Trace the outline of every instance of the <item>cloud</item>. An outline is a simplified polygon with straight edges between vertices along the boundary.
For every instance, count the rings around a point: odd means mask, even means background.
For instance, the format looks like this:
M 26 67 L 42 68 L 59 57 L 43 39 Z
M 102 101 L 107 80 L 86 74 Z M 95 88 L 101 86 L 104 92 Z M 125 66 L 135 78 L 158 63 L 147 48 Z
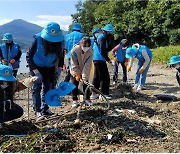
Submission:
M 0 25 L 2 25 L 10 22 L 14 20 L 11 19 L 1 19 L 0 21 Z
M 32 21 L 28 21 L 30 22 L 38 25 L 44 27 L 46 26 L 48 22 L 52 22 L 50 21 L 56 22 L 60 25 L 61 29 L 65 30 L 67 31 L 69 26 L 72 22 L 72 20 L 71 16 L 61 16 L 45 15 L 39 15 L 37 16 L 36 17 L 41 20 Z

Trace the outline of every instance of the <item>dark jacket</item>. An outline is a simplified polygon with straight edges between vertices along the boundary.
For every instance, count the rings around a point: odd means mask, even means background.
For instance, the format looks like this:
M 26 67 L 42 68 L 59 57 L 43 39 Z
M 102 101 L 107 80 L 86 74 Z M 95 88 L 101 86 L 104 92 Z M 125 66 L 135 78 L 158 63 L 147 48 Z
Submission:
M 29 51 L 27 53 L 26 58 L 30 71 L 35 70 L 33 69 L 37 69 L 41 66 L 36 65 L 34 61 L 34 57 L 37 51 L 38 42 L 36 37 L 34 41 L 35 42 L 33 42 L 31 47 Z M 62 59 L 59 59 L 58 67 L 63 67 L 64 63 L 64 57 L 60 58 Z

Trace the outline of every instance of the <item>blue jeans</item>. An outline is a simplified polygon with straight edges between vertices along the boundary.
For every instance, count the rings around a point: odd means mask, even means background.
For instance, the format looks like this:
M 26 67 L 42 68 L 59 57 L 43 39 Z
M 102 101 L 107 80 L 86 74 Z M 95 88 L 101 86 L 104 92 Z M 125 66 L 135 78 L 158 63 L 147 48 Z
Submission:
M 114 70 L 113 81 L 116 82 L 117 82 L 118 76 L 118 70 L 119 64 L 120 62 L 122 67 L 123 73 L 123 82 L 127 82 L 127 70 L 125 65 L 123 64 L 126 62 L 122 62 L 116 61 L 114 66 Z
M 145 61 L 139 61 L 137 67 L 137 69 L 135 77 L 135 84 L 137 84 L 143 86 L 145 85 L 146 77 L 147 77 L 147 73 L 149 69 L 151 61 L 141 75 L 139 72 L 139 69 L 143 66 L 144 62 Z
M 40 68 L 38 69 L 41 74 L 43 78 L 42 83 L 38 83 L 34 82 L 32 89 L 32 94 L 33 108 L 35 112 L 45 112 L 49 108 L 47 104 L 46 104 L 44 99 L 45 95 L 49 90 L 53 88 L 54 76 L 55 68 L 53 67 L 49 68 Z M 41 95 L 41 91 L 42 89 L 42 93 Z

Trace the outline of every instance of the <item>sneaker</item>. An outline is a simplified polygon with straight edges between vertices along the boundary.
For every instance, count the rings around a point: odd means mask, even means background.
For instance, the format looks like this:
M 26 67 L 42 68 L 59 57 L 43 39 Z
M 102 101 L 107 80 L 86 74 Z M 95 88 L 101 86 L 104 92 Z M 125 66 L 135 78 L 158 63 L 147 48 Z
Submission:
M 88 106 L 91 106 L 92 104 L 93 103 L 89 100 L 85 100 L 85 104 Z
M 137 89 L 137 91 L 141 91 L 143 88 L 142 84 L 141 86 L 140 84 Z
M 36 121 L 42 120 L 44 117 L 42 113 L 40 112 L 36 112 Z
M 135 84 L 132 89 L 134 90 L 138 88 L 138 84 Z
M 115 85 L 118 83 L 114 81 L 112 84 Z
M 44 111 L 43 114 L 43 115 L 48 116 L 53 116 L 58 115 L 52 112 L 48 109 L 49 110 Z
M 111 100 L 113 98 L 109 95 L 103 95 L 107 98 L 106 99 Z M 99 97 L 100 100 L 105 100 L 105 98 L 101 95 Z
M 113 97 L 109 95 L 105 95 L 106 99 L 111 100 L 112 98 Z
M 90 99 L 93 100 L 97 99 L 99 96 L 98 94 L 91 94 Z
M 72 108 L 74 108 L 78 107 L 78 103 L 79 104 L 77 100 L 73 100 L 72 105 L 71 104 Z
M 180 94 L 180 90 L 175 93 Z

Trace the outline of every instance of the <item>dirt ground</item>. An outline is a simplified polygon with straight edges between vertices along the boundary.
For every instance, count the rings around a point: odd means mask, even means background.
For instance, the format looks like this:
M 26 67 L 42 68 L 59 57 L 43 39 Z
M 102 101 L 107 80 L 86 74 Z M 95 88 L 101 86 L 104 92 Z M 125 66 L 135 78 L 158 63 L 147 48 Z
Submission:
M 25 134 L 26 136 L 19 138 L 12 137 L 6 138 L 0 137 L 0 152 L 79 152 L 98 152 L 96 153 L 104 152 L 144 152 L 180 152 L 180 93 L 176 93 L 180 90 L 176 81 L 175 75 L 176 71 L 164 65 L 151 65 L 146 82 L 146 89 L 140 92 L 132 91 L 132 87 L 134 79 L 135 69 L 135 65 L 130 73 L 128 73 L 128 84 L 125 85 L 121 83 L 122 74 L 121 72 L 121 68 L 119 68 L 119 81 L 117 85 L 112 85 L 112 79 L 111 82 L 110 93 L 113 99 L 110 102 L 110 108 L 107 110 L 107 102 L 100 100 L 93 100 L 94 105 L 90 107 L 83 106 L 80 113 L 80 118 L 81 122 L 77 124 L 74 123 L 77 113 L 77 109 L 71 109 L 71 96 L 62 97 L 62 107 L 51 108 L 53 112 L 57 113 L 62 116 L 58 124 L 59 125 L 53 125 L 57 122 L 55 120 L 41 125 L 35 125 L 34 122 L 35 116 L 32 107 L 31 93 L 30 96 L 30 121 L 27 120 L 28 116 L 27 107 L 28 104 L 27 89 L 16 94 L 16 103 L 22 106 L 24 110 L 24 115 L 15 121 L 1 126 L 0 131 L 0 135 L 11 134 Z M 179 99 L 169 101 L 159 100 L 153 95 L 158 94 L 169 94 L 172 93 Z M 110 73 L 112 78 L 112 66 L 109 66 Z

